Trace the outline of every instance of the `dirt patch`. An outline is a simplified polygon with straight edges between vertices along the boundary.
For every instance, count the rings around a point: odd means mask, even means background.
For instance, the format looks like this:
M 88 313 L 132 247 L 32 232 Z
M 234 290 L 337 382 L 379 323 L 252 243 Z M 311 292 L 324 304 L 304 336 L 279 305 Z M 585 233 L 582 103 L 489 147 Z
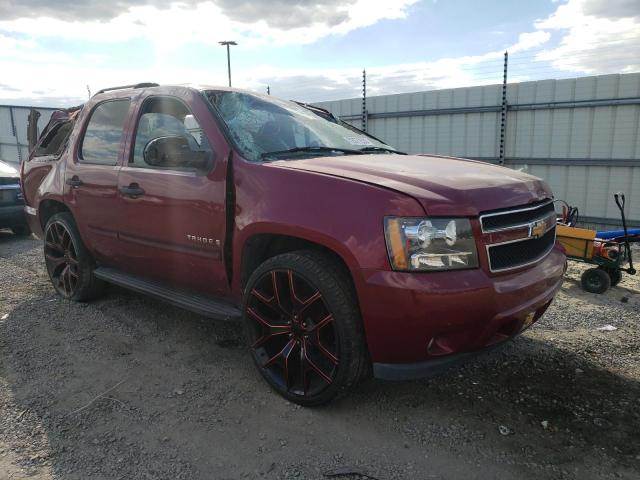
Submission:
M 626 275 L 619 286 L 600 296 L 584 293 L 579 286 L 581 267 L 572 265 L 558 298 L 540 322 L 504 348 L 430 380 L 402 383 L 368 382 L 348 398 L 321 409 L 301 409 L 272 393 L 253 367 L 241 344 L 239 326 L 215 322 L 113 286 L 102 300 L 86 304 L 67 303 L 55 295 L 44 270 L 40 242 L 0 233 L 0 478 L 70 479 L 93 478 L 217 478 L 307 478 L 359 478 L 357 471 L 379 479 L 596 478 L 640 478 L 640 280 Z M 611 324 L 616 330 L 597 330 Z

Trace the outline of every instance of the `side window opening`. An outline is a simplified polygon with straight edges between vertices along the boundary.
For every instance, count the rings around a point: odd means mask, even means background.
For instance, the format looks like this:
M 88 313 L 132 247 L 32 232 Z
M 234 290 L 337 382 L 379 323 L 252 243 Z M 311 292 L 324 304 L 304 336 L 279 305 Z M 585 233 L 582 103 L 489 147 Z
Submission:
M 113 165 L 117 164 L 123 133 L 124 125 L 129 109 L 130 99 L 119 99 L 105 102 L 98 105 L 91 114 L 82 142 L 80 150 L 80 162 L 85 163 L 104 165 Z
M 63 152 L 67 144 L 67 142 L 73 128 L 73 123 L 70 121 L 65 121 L 55 126 L 39 144 L 35 153 L 33 155 L 37 157 L 42 156 L 58 156 Z
M 133 151 L 129 161 L 131 167 L 143 168 L 166 169 L 193 170 L 200 171 L 207 168 L 208 162 L 201 161 L 204 157 L 211 158 L 211 149 L 201 127 L 187 106 L 179 100 L 171 97 L 150 97 L 144 104 L 137 123 Z M 175 158 L 164 158 L 159 161 L 149 163 L 149 159 L 145 157 L 145 150 L 152 141 L 163 138 L 182 143 L 181 152 L 175 152 Z M 163 155 L 171 157 L 172 153 L 171 147 L 164 149 Z M 190 161 L 191 157 L 195 161 Z

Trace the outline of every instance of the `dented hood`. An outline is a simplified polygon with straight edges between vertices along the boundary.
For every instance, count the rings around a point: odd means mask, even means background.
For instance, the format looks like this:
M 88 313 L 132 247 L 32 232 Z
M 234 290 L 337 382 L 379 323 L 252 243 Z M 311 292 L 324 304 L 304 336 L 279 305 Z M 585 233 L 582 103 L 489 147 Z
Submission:
M 283 168 L 303 170 L 351 179 L 401 192 L 411 196 L 420 202 L 428 215 L 439 216 L 476 216 L 482 212 L 519 205 L 524 205 L 552 197 L 552 192 L 543 180 L 519 171 L 482 162 L 450 157 L 415 155 L 375 154 L 367 155 L 336 156 L 274 162 L 269 165 Z

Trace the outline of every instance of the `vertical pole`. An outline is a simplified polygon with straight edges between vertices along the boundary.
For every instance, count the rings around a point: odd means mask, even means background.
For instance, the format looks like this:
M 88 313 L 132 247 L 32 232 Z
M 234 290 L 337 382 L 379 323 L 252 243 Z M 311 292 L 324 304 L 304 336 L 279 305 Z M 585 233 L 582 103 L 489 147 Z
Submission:
M 267 94 L 270 95 L 270 87 L 271 86 L 267 85 Z
M 503 165 L 505 160 L 506 132 L 507 108 L 507 81 L 508 59 L 508 51 L 505 51 L 504 56 L 504 67 L 503 76 L 502 93 L 501 116 L 500 135 L 499 158 L 498 164 Z
M 228 70 L 228 82 L 230 88 L 231 86 L 231 76 L 230 57 L 230 46 L 228 42 L 226 45 L 227 50 Z
M 12 131 L 12 133 L 15 138 L 18 159 L 18 163 L 22 163 L 22 156 L 21 147 L 18 136 L 17 129 L 15 123 L 13 108 L 9 106 L 10 119 Z
M 362 75 L 362 114 L 361 122 L 362 129 L 365 133 L 367 130 L 367 119 L 366 96 L 366 71 L 367 70 L 363 69 Z

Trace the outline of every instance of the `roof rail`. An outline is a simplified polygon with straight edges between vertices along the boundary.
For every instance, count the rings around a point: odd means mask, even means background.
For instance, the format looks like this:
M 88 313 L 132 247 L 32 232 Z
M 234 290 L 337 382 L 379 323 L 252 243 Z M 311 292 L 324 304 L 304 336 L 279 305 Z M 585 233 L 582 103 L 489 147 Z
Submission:
M 154 87 L 161 86 L 157 83 L 151 82 L 143 82 L 141 83 L 128 85 L 105 88 L 98 91 L 93 95 L 97 95 L 109 91 L 132 88 L 131 89 Z

